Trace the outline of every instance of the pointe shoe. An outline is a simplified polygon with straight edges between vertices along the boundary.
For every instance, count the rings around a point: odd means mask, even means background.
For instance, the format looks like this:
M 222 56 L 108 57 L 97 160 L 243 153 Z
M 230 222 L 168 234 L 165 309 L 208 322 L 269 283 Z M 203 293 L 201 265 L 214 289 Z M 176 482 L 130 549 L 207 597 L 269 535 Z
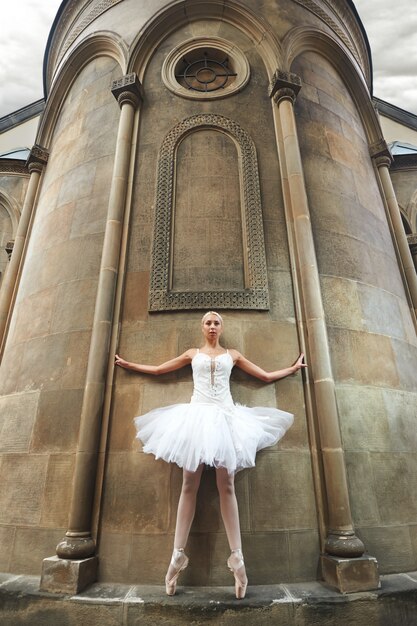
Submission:
M 245 598 L 248 582 L 245 569 L 243 555 L 241 549 L 237 549 L 232 551 L 231 556 L 227 559 L 227 564 L 230 570 L 233 574 L 235 579 L 235 594 L 237 599 L 241 599 Z M 235 556 L 236 564 L 232 563 L 233 556 Z
M 175 595 L 176 591 L 176 587 L 178 578 L 182 570 L 184 570 L 188 565 L 189 559 L 185 554 L 184 549 L 174 549 L 171 560 L 170 564 L 174 567 L 176 572 L 169 581 L 167 577 L 165 578 L 166 594 L 170 596 Z

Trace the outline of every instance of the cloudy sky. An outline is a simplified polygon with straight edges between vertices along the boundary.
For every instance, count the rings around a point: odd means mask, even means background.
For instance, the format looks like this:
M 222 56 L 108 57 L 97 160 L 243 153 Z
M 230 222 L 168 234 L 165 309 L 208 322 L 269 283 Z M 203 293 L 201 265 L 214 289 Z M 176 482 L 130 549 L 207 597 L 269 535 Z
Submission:
M 417 114 L 417 0 L 354 0 L 358 11 L 369 37 L 373 57 L 374 79 L 374 95 L 400 107 Z M 0 32 L 0 117 L 12 112 L 43 97 L 42 76 L 43 56 L 49 31 L 62 0 L 16 0 L 2 4 Z

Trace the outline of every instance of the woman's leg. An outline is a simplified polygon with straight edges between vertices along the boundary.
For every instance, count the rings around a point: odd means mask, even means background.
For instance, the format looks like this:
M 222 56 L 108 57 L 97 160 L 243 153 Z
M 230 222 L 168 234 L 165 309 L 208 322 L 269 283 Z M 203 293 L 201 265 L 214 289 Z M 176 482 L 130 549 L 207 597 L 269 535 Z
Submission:
M 216 479 L 220 502 L 220 509 L 228 540 L 231 551 L 241 548 L 241 540 L 239 516 L 238 506 L 234 486 L 234 474 L 229 474 L 226 468 L 216 468 Z
M 184 549 L 186 545 L 195 513 L 197 492 L 199 488 L 202 473 L 204 465 L 200 465 L 194 473 L 183 469 L 183 483 L 178 505 L 174 543 L 174 549 Z M 167 578 L 169 581 L 176 572 L 175 565 L 170 564 L 167 574 Z
M 233 571 L 235 579 L 235 586 L 236 598 L 245 598 L 247 584 L 248 583 L 246 573 L 241 547 L 241 542 L 240 525 L 238 507 L 234 486 L 234 475 L 228 473 L 225 468 L 216 468 L 216 480 L 219 493 L 221 513 L 227 536 L 231 553 L 227 563 L 228 567 Z

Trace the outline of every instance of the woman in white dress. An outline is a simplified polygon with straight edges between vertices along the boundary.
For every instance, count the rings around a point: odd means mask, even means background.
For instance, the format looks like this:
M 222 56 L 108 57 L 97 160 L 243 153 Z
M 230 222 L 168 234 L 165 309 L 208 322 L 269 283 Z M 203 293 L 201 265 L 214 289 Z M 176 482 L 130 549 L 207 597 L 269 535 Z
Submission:
M 285 433 L 293 422 L 293 415 L 275 408 L 265 407 L 250 408 L 233 404 L 228 381 L 234 365 L 268 384 L 295 373 L 307 366 L 303 363 L 304 355 L 300 355 L 294 364 L 281 370 L 267 372 L 247 359 L 235 349 L 226 350 L 218 343 L 224 327 L 221 314 L 211 311 L 204 315 L 201 322 L 204 344 L 200 349 L 190 349 L 179 356 L 158 366 L 131 363 L 116 355 L 114 364 L 138 373 L 158 375 L 170 372 L 191 364 L 193 372 L 194 389 L 190 404 L 179 404 L 157 409 L 134 419 L 138 438 L 143 442 L 143 451 L 169 462 L 174 462 L 183 468 L 183 484 L 178 506 L 173 554 L 165 580 L 167 595 L 174 595 L 179 574 L 188 566 L 188 558 L 184 552 L 195 513 L 196 498 L 204 465 L 214 466 L 220 501 L 220 509 L 231 552 L 226 564 L 234 574 L 236 598 L 244 598 L 248 582 L 241 547 L 241 538 L 238 508 L 234 487 L 234 473 L 246 467 L 254 466 L 256 453 L 260 449 L 274 445 Z

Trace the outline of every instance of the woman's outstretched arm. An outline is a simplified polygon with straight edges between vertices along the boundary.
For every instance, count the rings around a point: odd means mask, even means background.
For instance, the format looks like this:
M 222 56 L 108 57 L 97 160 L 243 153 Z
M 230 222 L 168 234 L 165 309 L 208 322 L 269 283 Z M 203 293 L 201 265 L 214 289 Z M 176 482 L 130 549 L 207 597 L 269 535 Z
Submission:
M 235 365 L 247 373 L 265 382 L 270 383 L 296 373 L 301 369 L 308 366 L 303 362 L 305 354 L 301 353 L 293 365 L 283 369 L 270 372 L 265 371 L 260 367 L 250 361 L 237 351 L 235 350 L 229 350 L 234 361 Z
M 115 356 L 115 365 L 136 372 L 145 374 L 158 375 L 164 374 L 181 368 L 191 363 L 191 361 L 195 353 L 195 349 L 191 349 L 176 357 L 157 366 L 140 364 L 129 362 L 124 359 L 117 354 Z

